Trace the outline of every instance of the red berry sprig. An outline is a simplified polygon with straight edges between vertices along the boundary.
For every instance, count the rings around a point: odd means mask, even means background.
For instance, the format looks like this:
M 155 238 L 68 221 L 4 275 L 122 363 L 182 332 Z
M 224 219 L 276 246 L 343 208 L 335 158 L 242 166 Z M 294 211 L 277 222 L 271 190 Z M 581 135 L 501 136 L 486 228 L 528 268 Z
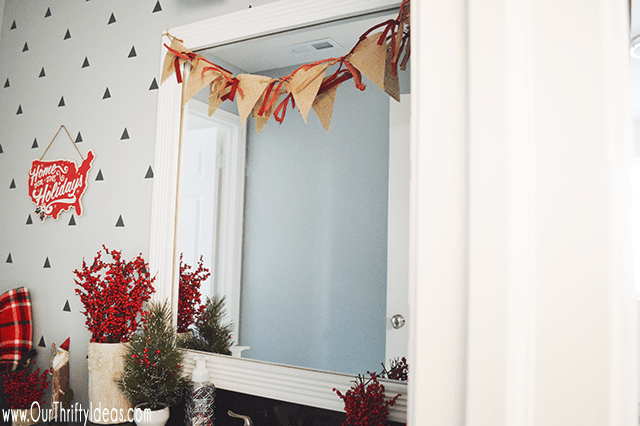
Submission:
M 200 257 L 197 268 L 191 273 L 191 266 L 183 262 L 183 253 L 180 256 L 180 273 L 179 292 L 178 307 L 177 332 L 182 333 L 188 331 L 188 327 L 193 324 L 198 314 L 203 311 L 204 305 L 200 304 L 201 300 L 200 286 L 211 275 L 208 269 L 203 266 L 203 256 Z
M 27 369 L 4 375 L 3 386 L 6 400 L 11 409 L 24 409 L 29 408 L 33 402 L 37 402 L 42 406 L 44 403 L 44 393 L 47 388 L 49 383 L 47 379 L 50 370 L 46 370 L 40 375 L 40 368 L 31 373 Z
M 406 381 L 408 380 L 408 366 L 406 358 L 402 357 L 399 361 L 396 357 L 396 360 L 391 360 L 389 371 L 382 363 L 383 370 L 380 375 L 381 378 L 385 378 L 393 380 Z
M 144 315 L 143 304 L 150 299 L 151 295 L 155 290 L 152 285 L 155 278 L 150 276 L 147 263 L 143 259 L 141 254 L 129 262 L 123 260 L 121 251 L 111 250 L 103 245 L 104 252 L 112 257 L 111 261 L 107 262 L 102 260 L 102 250 L 99 251 L 90 267 L 83 259 L 81 270 L 76 269 L 74 273 L 78 278 L 74 281 L 79 287 L 75 291 L 80 297 L 85 309 L 82 313 L 87 317 L 85 323 L 92 336 L 92 342 L 107 343 L 127 342 L 133 332 L 138 328 L 139 319 Z
M 364 376 L 358 376 L 353 387 L 343 394 L 338 390 L 334 388 L 333 391 L 343 400 L 345 405 L 346 419 L 342 426 L 384 426 L 389 414 L 389 407 L 395 405 L 400 394 L 390 399 L 386 399 L 385 390 L 384 386 L 378 380 L 378 375 L 375 373 L 370 373 L 370 378 L 365 382 Z

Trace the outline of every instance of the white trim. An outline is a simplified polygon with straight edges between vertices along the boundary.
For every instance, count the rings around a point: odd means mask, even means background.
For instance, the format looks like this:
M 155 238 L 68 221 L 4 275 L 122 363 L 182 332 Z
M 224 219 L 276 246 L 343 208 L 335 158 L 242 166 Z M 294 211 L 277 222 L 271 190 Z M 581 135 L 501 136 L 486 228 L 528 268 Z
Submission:
M 340 19 L 351 16 L 376 12 L 399 7 L 401 0 L 324 0 L 320 1 L 308 0 L 283 0 L 213 18 L 174 28 L 168 32 L 184 41 L 183 46 L 195 51 L 256 37 Z
M 465 424 L 466 375 L 467 249 L 467 180 L 467 45 L 466 0 L 422 0 L 411 3 L 411 65 L 412 119 L 411 156 L 412 160 L 411 195 L 411 264 L 409 286 L 410 301 L 409 358 L 413 362 L 410 366 L 408 419 L 411 425 L 452 425 L 461 426 Z
M 156 275 L 154 299 L 159 301 L 170 300 L 175 313 L 177 305 L 177 288 L 173 289 L 174 239 L 176 214 L 177 182 L 179 150 L 181 97 L 180 86 L 175 79 L 168 79 L 159 87 L 155 150 L 154 159 L 154 176 L 150 225 L 150 237 L 149 260 L 150 270 Z M 162 69 L 163 60 L 159 68 Z
M 184 372 L 188 378 L 195 365 L 193 357 L 197 354 L 206 356 L 206 365 L 210 373 L 210 380 L 216 387 L 236 392 L 253 395 L 335 411 L 344 411 L 344 403 L 332 389 L 336 388 L 343 393 L 351 387 L 354 379 L 352 375 L 288 366 L 261 361 L 237 358 L 228 356 L 196 351 L 187 351 L 186 359 L 184 365 Z M 388 380 L 379 380 L 385 386 L 385 395 L 390 396 L 401 394 L 394 406 L 390 408 L 389 420 L 405 423 L 406 419 L 407 391 L 406 383 Z
M 185 47 L 195 50 L 271 33 L 360 14 L 398 7 L 401 2 L 397 0 L 284 0 L 168 30 L 171 34 L 183 40 Z M 172 285 L 171 272 L 174 257 L 173 246 L 175 223 L 176 178 L 180 129 L 180 87 L 172 76 L 159 87 L 159 101 L 157 121 L 155 171 L 151 226 L 150 263 L 152 271 L 158 271 L 156 285 L 158 298 L 170 298 L 175 308 L 177 301 L 177 289 Z M 344 376 L 333 373 L 316 371 L 309 375 L 308 370 L 274 364 L 268 367 L 272 374 L 261 375 L 265 363 L 242 359 L 225 359 L 238 366 L 237 375 L 230 381 L 215 384 L 219 387 L 237 389 L 233 383 L 249 383 L 238 391 L 294 402 L 301 400 L 300 390 L 293 386 L 279 386 L 280 377 L 286 377 L 288 385 L 300 380 L 315 390 L 304 400 L 304 404 L 324 408 L 342 410 L 341 400 L 335 395 L 327 397 L 327 383 L 329 392 L 332 387 L 344 386 L 344 381 L 336 383 L 336 378 Z M 406 420 L 404 405 L 398 404 L 392 417 L 402 422 Z M 226 364 L 214 370 L 221 371 L 227 368 Z M 406 388 L 406 384 L 398 383 L 399 388 Z M 347 383 L 354 378 L 348 375 Z

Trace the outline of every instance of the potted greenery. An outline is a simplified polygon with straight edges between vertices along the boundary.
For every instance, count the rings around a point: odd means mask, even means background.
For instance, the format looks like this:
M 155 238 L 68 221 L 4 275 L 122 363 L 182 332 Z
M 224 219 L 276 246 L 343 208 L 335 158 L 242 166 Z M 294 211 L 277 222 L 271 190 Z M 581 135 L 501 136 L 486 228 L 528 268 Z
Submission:
M 101 249 L 90 266 L 83 260 L 81 268 L 74 271 L 77 278 L 75 282 L 79 287 L 75 291 L 79 296 L 85 308 L 86 325 L 91 335 L 88 352 L 89 386 L 89 398 L 93 407 L 107 408 L 119 412 L 126 412 L 130 407 L 128 400 L 116 385 L 116 380 L 121 374 L 124 367 L 122 361 L 123 343 L 129 341 L 131 335 L 137 329 L 143 310 L 144 303 L 149 300 L 154 290 L 152 284 L 155 278 L 151 278 L 147 264 L 140 254 L 131 261 L 123 260 L 121 251 L 111 250 L 103 245 L 104 253 L 111 258 L 104 261 Z M 93 418 L 95 410 L 91 410 L 91 422 L 96 423 L 119 423 L 121 419 L 100 416 Z
M 44 394 L 49 384 L 47 378 L 50 370 L 44 370 L 41 375 L 39 368 L 32 372 L 29 367 L 15 372 L 3 374 L 3 387 L 5 400 L 15 415 L 13 422 L 14 426 L 22 426 L 31 425 L 37 423 L 40 417 L 39 409 L 44 402 Z
M 223 319 L 226 314 L 225 301 L 225 297 L 221 297 L 217 295 L 212 298 L 207 298 L 206 302 L 199 312 L 192 330 L 193 334 L 187 336 L 180 341 L 180 346 L 190 349 L 215 353 L 227 355 L 231 355 L 231 348 L 233 341 L 231 337 L 232 327 L 232 323 L 223 323 Z
M 171 311 L 167 303 L 149 302 L 149 311 L 144 314 L 144 326 L 131 336 L 130 341 L 125 345 L 124 364 L 124 371 L 118 385 L 136 409 L 134 419 L 138 425 L 145 425 L 154 418 L 158 418 L 160 426 L 164 425 L 169 417 L 169 406 L 173 405 L 184 392 L 189 384 L 189 379 L 182 375 L 181 369 L 184 359 L 183 351 L 177 347 L 177 339 L 176 332 L 172 324 L 172 316 Z

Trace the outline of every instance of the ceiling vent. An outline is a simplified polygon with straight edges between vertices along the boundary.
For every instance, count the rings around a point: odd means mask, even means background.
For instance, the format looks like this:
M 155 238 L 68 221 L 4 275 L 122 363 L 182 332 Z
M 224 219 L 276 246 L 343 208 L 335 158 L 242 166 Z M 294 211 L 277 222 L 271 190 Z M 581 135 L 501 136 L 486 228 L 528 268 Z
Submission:
M 308 41 L 306 42 L 288 46 L 287 49 L 294 53 L 296 55 L 338 48 L 342 47 L 340 45 L 330 38 L 325 38 L 320 40 Z

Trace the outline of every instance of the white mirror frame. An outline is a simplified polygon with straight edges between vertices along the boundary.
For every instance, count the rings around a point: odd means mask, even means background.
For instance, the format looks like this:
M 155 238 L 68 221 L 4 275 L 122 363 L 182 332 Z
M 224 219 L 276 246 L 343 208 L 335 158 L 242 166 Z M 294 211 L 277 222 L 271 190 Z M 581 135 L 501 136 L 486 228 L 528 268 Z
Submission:
M 263 35 L 340 19 L 347 17 L 399 7 L 401 2 L 397 0 L 284 0 L 171 29 L 169 33 L 179 38 L 188 49 L 195 51 Z M 175 312 L 177 304 L 177 293 L 174 244 L 176 225 L 177 176 L 179 156 L 181 87 L 174 78 L 170 78 L 160 86 L 159 92 L 156 134 L 155 168 L 152 207 L 149 261 L 151 269 L 157 271 L 155 299 L 170 300 Z M 335 387 L 345 392 L 352 384 L 353 376 L 347 374 L 327 372 L 212 354 L 207 354 L 207 367 L 216 386 L 223 389 L 342 412 L 344 406 L 343 401 L 331 390 Z M 390 410 L 390 420 L 406 423 L 407 395 L 407 383 L 384 381 L 388 395 L 403 394 Z M 190 372 L 194 366 L 193 351 L 189 351 L 185 372 Z

